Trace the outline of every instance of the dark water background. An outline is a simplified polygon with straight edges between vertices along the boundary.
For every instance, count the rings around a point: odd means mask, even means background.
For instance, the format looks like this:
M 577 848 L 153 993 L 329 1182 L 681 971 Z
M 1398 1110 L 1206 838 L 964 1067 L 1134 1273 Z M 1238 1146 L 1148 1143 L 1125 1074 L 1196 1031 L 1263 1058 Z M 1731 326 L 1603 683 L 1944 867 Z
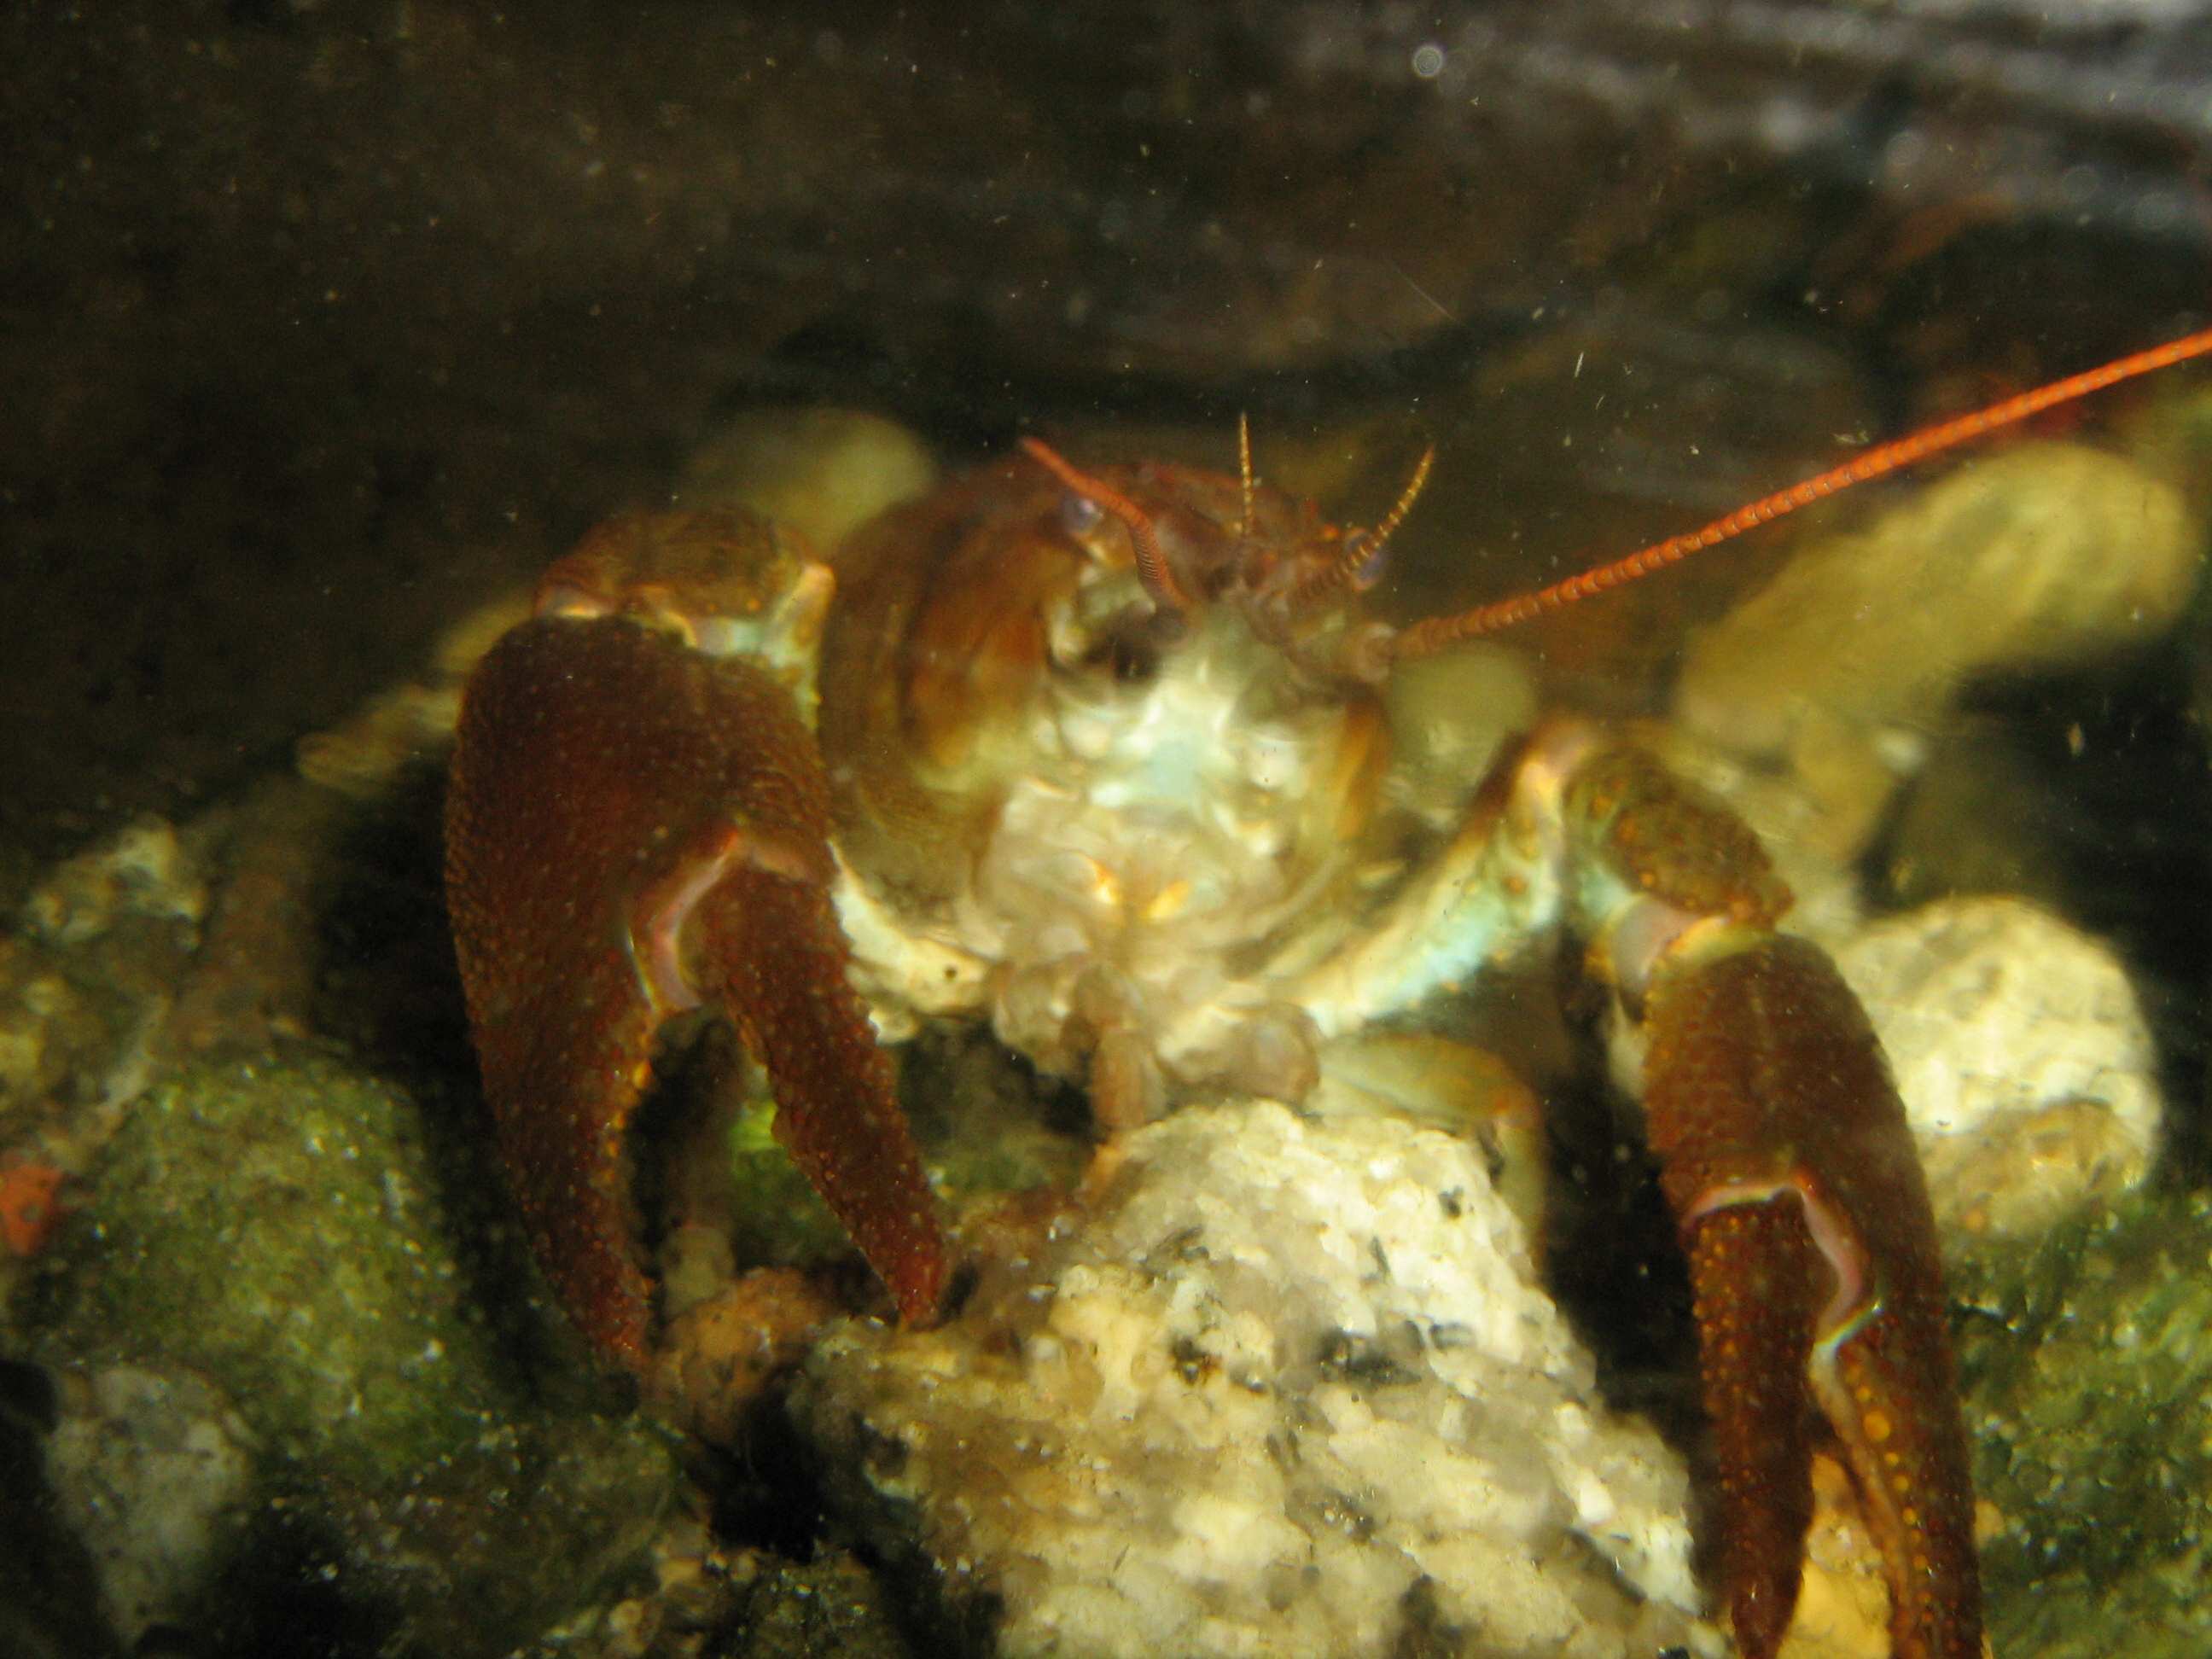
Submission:
M 624 5 L 141 2 L 14 6 L 0 20 L 0 896 L 11 911 L 41 868 L 148 811 L 185 821 L 293 768 L 295 744 L 423 666 L 439 635 L 620 507 L 664 499 L 682 460 L 734 410 L 836 404 L 889 415 L 958 461 L 1036 429 L 1221 465 L 1248 411 L 1261 459 L 1297 457 L 1352 520 L 1379 514 L 1425 442 L 1440 455 L 1379 601 L 1406 618 L 1515 591 L 1716 515 L 1869 441 L 2205 325 L 2212 303 L 2212 18 L 2161 0 L 1450 3 Z M 2015 787 L 2000 809 L 2039 845 L 2039 898 L 2121 945 L 2157 1030 L 2173 1121 L 2168 1183 L 2202 1185 L 2212 975 L 2212 613 L 2201 596 L 2173 631 L 2092 667 L 1994 678 L 1966 696 L 1972 730 Z M 1610 715 L 1656 711 L 1692 631 L 1760 580 L 1781 544 L 1752 544 L 1525 635 L 1547 693 Z M 432 1048 L 448 1083 L 467 1074 L 440 922 L 428 796 L 406 836 L 362 836 L 358 885 L 407 897 L 391 935 L 428 963 L 419 1008 L 338 1014 L 324 1028 L 377 1056 Z M 1877 841 L 1864 872 L 1876 902 L 1929 897 Z M 2048 428 L 2096 439 L 2140 401 L 2121 393 Z M 365 959 L 400 949 L 350 912 L 324 933 Z M 343 962 L 317 966 L 322 1010 L 348 1000 Z
M 1373 443 L 1345 473 L 1347 510 L 1376 511 L 1422 441 L 1443 453 L 1386 601 L 1407 616 L 1514 588 L 1719 513 L 1863 440 L 2182 331 L 2207 308 L 2212 24 L 2189 6 L 1700 4 L 933 7 L 229 3 L 20 7 L 0 23 L 11 230 L 0 250 L 0 506 L 9 601 L 0 617 L 0 887 L 138 811 L 184 814 L 289 763 L 293 743 L 417 666 L 440 628 L 519 580 L 610 508 L 653 498 L 720 412 L 764 403 L 858 404 L 904 419 L 956 457 L 1032 428 L 1139 422 L 1226 459 L 1234 412 L 1250 410 L 1261 447 L 1358 427 Z M 2145 656 L 2081 678 L 1991 688 L 2005 739 L 2045 757 L 2076 724 L 2094 738 L 2042 805 L 2089 879 L 2068 906 L 2136 943 L 2190 1066 L 2203 981 L 2203 783 L 2202 622 Z M 1691 625 L 1757 575 L 1755 549 L 1531 636 L 1561 692 L 1613 711 L 1648 707 Z

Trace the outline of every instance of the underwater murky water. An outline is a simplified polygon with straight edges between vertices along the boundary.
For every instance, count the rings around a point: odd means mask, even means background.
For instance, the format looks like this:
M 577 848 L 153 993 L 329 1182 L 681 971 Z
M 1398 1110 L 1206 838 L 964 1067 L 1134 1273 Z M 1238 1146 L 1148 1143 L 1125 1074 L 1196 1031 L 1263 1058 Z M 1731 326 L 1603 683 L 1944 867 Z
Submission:
M 1086 470 L 1147 459 L 1234 472 L 1241 414 L 1261 480 L 1372 526 L 1436 450 L 1365 607 L 1395 627 L 1523 589 L 1705 520 L 1885 437 L 2205 323 L 2204 163 L 2212 46 L 2186 8 L 1777 7 L 1071 9 L 977 21 L 948 10 L 489 8 L 26 9 L 4 27 L 28 228 L 3 269 L 12 440 L 0 469 L 17 601 L 0 625 L 8 787 L 0 803 L 0 1650 L 224 1652 L 286 1628 L 320 1652 L 1376 1651 L 1720 1651 L 1686 1298 L 1645 1160 L 1619 1143 L 1593 1008 L 1546 960 L 1424 1026 L 1503 1051 L 1559 1112 L 1534 1152 L 1468 1127 L 1456 1060 L 1409 1091 L 1341 1049 L 1297 1115 L 1214 1076 L 1194 1108 L 1136 1133 L 1066 1228 L 1004 1194 L 1079 1181 L 1097 1127 L 1066 1055 L 1031 1064 L 925 1006 L 903 1097 L 980 1280 L 941 1331 L 823 1321 L 872 1291 L 752 1109 L 728 1130 L 740 1178 L 650 1168 L 642 1189 L 680 1403 L 641 1415 L 544 1295 L 489 1146 L 440 893 L 438 800 L 458 683 L 548 561 L 609 512 L 726 490 L 815 526 L 1041 435 Z M 1921 1133 L 1945 1249 L 1995 1650 L 2009 1659 L 2202 1650 L 2207 1120 L 2212 371 L 2185 365 L 1404 677 L 1389 697 L 1391 859 L 1362 854 L 1363 906 L 1442 848 L 1504 730 L 1560 708 L 1620 724 L 1757 827 L 1883 1036 Z M 1802 1658 L 1884 1651 L 1879 1571 L 1836 1465 L 1825 1463 Z M 709 1036 L 644 1126 L 657 1158 L 689 1146 L 682 1101 L 735 1065 Z

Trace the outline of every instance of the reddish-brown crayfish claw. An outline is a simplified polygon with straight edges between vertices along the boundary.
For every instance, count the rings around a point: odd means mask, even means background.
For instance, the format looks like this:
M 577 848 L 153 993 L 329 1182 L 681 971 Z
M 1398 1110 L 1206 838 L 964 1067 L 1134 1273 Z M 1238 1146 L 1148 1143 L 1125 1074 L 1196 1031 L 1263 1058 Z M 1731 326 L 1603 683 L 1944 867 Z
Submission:
M 1662 971 L 1648 1003 L 1647 1111 L 1665 1185 L 1690 1255 L 1705 1395 L 1717 1464 L 1723 1581 L 1735 1634 L 1747 1659 L 1771 1659 L 1791 1619 L 1811 1508 L 1812 1408 L 1832 1428 L 1886 1564 L 1896 1659 L 1981 1659 L 1979 1588 L 1966 1437 L 1959 1409 L 1932 1213 L 1905 1113 L 1866 1018 L 1826 956 L 1802 939 L 1771 934 Z
M 653 1039 L 665 1018 L 706 1000 L 719 1000 L 770 1077 L 783 1142 L 914 1323 L 934 1318 L 944 1297 L 947 1262 L 929 1188 L 893 1092 L 891 1070 L 847 975 L 848 949 L 832 905 L 828 791 L 817 751 L 787 679 L 745 655 L 712 655 L 695 644 L 722 630 L 668 624 L 683 612 L 692 568 L 712 558 L 737 569 L 827 578 L 764 526 L 738 514 L 685 514 L 617 521 L 548 574 L 538 617 L 505 635 L 474 672 L 465 694 L 447 806 L 447 887 L 461 975 L 498 1153 L 518 1196 L 533 1250 L 567 1310 L 600 1352 L 641 1371 L 651 1346 L 652 1308 L 625 1160 L 625 1129 L 650 1079 Z M 645 572 L 635 600 L 606 576 L 610 563 Z M 774 611 L 771 594 L 749 602 L 755 616 Z

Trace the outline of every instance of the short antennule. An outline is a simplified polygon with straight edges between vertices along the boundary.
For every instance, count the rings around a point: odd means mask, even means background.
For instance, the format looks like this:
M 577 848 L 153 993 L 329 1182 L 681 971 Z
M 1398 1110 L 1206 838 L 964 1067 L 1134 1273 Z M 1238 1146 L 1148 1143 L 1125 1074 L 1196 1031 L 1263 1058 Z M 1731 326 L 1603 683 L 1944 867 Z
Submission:
M 1253 535 L 1255 526 L 1255 477 L 1253 468 L 1248 414 L 1240 410 L 1238 423 L 1238 447 L 1241 492 L 1241 513 L 1238 532 L 1239 541 L 1247 540 Z
M 1371 586 L 1380 573 L 1381 557 L 1389 542 L 1403 523 L 1426 484 L 1437 453 L 1431 445 L 1425 449 L 1395 504 L 1371 531 L 1351 530 L 1345 532 L 1338 555 L 1330 563 L 1300 580 L 1291 591 L 1291 604 L 1297 608 L 1346 586 L 1361 591 Z
M 1401 660 L 1426 656 L 1461 642 L 1513 626 L 1629 583 L 1855 485 L 1892 473 L 2124 381 L 2212 353 L 2212 328 L 2207 328 L 2028 391 L 1871 448 L 1852 460 L 1741 507 L 1721 519 L 1545 587 L 1453 615 L 1414 623 L 1396 635 L 1393 655 Z

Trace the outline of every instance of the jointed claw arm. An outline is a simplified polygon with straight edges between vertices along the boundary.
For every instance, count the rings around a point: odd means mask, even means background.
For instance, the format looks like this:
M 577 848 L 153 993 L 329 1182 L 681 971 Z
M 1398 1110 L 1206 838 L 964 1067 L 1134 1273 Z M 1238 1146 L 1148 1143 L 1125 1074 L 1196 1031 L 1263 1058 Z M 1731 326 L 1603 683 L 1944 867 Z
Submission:
M 563 567 L 546 586 L 556 607 L 508 633 L 480 665 L 468 687 L 448 790 L 447 883 L 459 963 L 498 1152 L 518 1194 L 532 1248 L 567 1310 L 601 1352 L 635 1370 L 647 1363 L 652 1320 L 624 1151 L 629 1122 L 649 1080 L 654 1035 L 666 1018 L 706 1001 L 719 1001 L 766 1068 L 778 1103 L 777 1133 L 913 1322 L 936 1316 L 947 1269 L 929 1189 L 892 1093 L 891 1071 L 847 976 L 847 946 L 831 904 L 827 783 L 789 684 L 748 656 L 709 656 L 639 607 L 576 605 Z M 766 533 L 734 517 L 726 523 L 631 521 L 613 532 L 621 550 L 666 556 L 743 556 Z M 647 591 L 653 607 L 668 604 L 665 585 Z
M 1560 927 L 1583 943 L 1593 975 L 1612 987 L 1645 1042 L 1644 1092 L 1650 1140 L 1690 1259 L 1704 1389 L 1719 1468 L 1723 1594 L 1747 1659 L 1771 1659 L 1791 1619 L 1811 1506 L 1809 1418 L 1826 1418 L 1859 1489 L 1887 1565 L 1897 1659 L 1980 1659 L 1981 1619 L 1965 1434 L 1958 1410 L 1933 1216 L 1902 1105 L 1864 1014 L 1824 952 L 1774 928 L 1791 900 L 1747 827 L 1643 755 L 1572 722 L 1540 730 L 1480 801 L 1454 846 L 1403 893 L 1371 938 L 1315 969 L 1301 997 L 1326 1035 L 1353 1029 L 1463 981 Z

